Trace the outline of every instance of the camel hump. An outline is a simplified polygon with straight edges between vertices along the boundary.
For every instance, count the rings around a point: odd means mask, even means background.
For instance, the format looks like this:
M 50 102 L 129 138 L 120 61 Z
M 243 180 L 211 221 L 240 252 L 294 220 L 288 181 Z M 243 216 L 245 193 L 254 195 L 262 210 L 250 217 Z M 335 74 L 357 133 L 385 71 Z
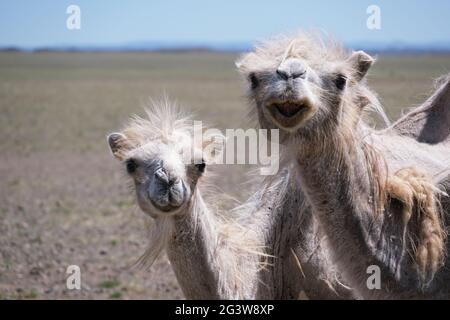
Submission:
M 450 142 L 450 73 L 436 80 L 436 90 L 423 104 L 405 115 L 392 125 L 389 130 L 391 130 L 398 134 L 412 137 L 418 141 L 431 144 L 436 144 L 444 142 Z

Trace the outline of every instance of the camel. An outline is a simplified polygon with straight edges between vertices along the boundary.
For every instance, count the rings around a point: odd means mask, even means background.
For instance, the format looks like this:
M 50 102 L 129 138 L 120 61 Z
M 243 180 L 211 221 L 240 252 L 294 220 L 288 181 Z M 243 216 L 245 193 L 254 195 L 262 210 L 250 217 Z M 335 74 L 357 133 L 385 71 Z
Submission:
M 339 281 L 340 276 L 330 261 L 330 250 L 316 215 L 311 214 L 311 207 L 295 178 L 297 168 L 292 163 L 288 165 L 275 176 L 267 178 L 253 197 L 230 213 L 233 218 L 220 214 L 214 204 L 217 199 L 204 199 L 203 195 L 208 190 L 207 183 L 202 182 L 207 176 L 207 172 L 198 175 L 192 166 L 185 166 L 172 151 L 169 163 L 178 163 L 176 172 L 181 177 L 173 186 L 184 192 L 174 192 L 172 198 L 176 203 L 164 208 L 152 205 L 146 197 L 143 181 L 150 182 L 155 174 L 163 182 L 167 180 L 164 171 L 174 172 L 170 167 L 162 171 L 154 166 L 142 175 L 129 174 L 135 182 L 138 201 L 143 211 L 154 217 L 155 222 L 150 242 L 151 246 L 141 260 L 143 266 L 149 267 L 160 251 L 166 248 L 181 287 L 187 298 L 196 299 L 222 298 L 295 299 L 302 289 L 312 299 L 352 298 L 353 292 Z M 130 173 L 136 165 L 134 155 L 143 155 L 143 163 L 160 163 L 168 154 L 164 150 L 178 149 L 182 146 L 191 143 L 188 121 L 166 102 L 150 110 L 148 120 L 134 119 L 122 133 L 111 134 L 108 139 L 111 150 L 117 159 L 121 160 Z M 429 100 L 431 107 L 424 105 L 424 111 L 409 115 L 397 123 L 391 131 L 395 135 L 409 136 L 417 140 L 424 121 L 428 123 L 430 110 L 435 109 L 435 101 L 440 99 L 438 92 Z M 363 86 L 357 101 L 361 105 L 377 106 L 373 94 Z M 182 186 L 191 184 L 179 181 L 195 181 L 187 195 L 181 199 L 175 195 L 185 194 Z M 162 200 L 166 205 L 169 198 L 168 191 L 158 187 L 153 189 L 164 194 Z M 244 242 L 254 244 L 247 250 L 241 250 Z M 268 125 L 264 117 L 260 117 L 261 126 Z M 436 117 L 434 126 L 440 124 L 441 119 Z M 199 168 L 205 171 L 206 163 Z M 241 230 L 252 230 L 249 234 Z M 382 115 L 381 108 L 375 108 Z M 261 268 L 262 261 L 267 264 Z M 179 137 L 174 140 L 169 137 Z
M 310 210 L 301 214 L 313 214 L 326 238 L 326 247 L 331 254 L 332 261 L 347 285 L 351 287 L 356 297 L 368 299 L 409 298 L 450 298 L 448 247 L 446 232 L 450 210 L 448 197 L 450 173 L 448 162 L 450 155 L 450 75 L 442 78 L 435 93 L 420 107 L 414 110 L 386 129 L 376 130 L 368 125 L 365 115 L 370 108 L 380 110 L 376 97 L 366 85 L 365 78 L 375 59 L 361 51 L 350 53 L 335 42 L 302 33 L 294 37 L 279 37 L 263 43 L 252 52 L 245 54 L 236 64 L 249 84 L 248 96 L 262 128 L 278 128 L 284 145 L 281 162 L 296 174 L 297 188 L 310 206 Z M 367 269 L 377 265 L 381 271 L 381 287 L 373 289 L 367 285 Z
M 107 137 L 112 154 L 123 164 L 134 183 L 138 203 L 141 209 L 155 219 L 150 238 L 150 246 L 139 262 L 141 266 L 149 268 L 161 250 L 165 249 L 183 292 L 188 299 L 297 299 L 302 289 L 310 299 L 336 299 L 350 297 L 350 291 L 338 283 L 336 270 L 329 262 L 329 252 L 324 248 L 316 230 L 318 226 L 312 215 L 301 215 L 298 210 L 305 210 L 306 206 L 300 192 L 288 192 L 297 188 L 295 180 L 291 178 L 289 170 L 283 170 L 275 176 L 266 178 L 260 189 L 244 204 L 227 213 L 221 213 L 215 204 L 222 201 L 217 195 L 208 196 L 208 164 L 214 158 L 212 153 L 205 154 L 205 146 L 196 146 L 192 138 L 191 121 L 172 104 L 167 101 L 155 104 L 147 112 L 147 119 L 134 117 L 122 131 L 113 133 Z M 180 150 L 196 149 L 197 164 L 185 164 Z M 220 144 L 211 150 L 220 155 Z

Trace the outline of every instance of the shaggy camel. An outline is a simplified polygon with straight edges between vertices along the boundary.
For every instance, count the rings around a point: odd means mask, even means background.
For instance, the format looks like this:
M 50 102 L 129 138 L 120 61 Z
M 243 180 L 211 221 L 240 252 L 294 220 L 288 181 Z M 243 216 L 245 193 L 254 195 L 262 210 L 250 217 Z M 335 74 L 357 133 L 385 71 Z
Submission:
M 336 284 L 336 272 L 329 262 L 328 251 L 321 246 L 322 239 L 318 237 L 317 225 L 312 216 L 299 214 L 305 205 L 300 192 L 289 192 L 297 189 L 296 183 L 290 176 L 289 170 L 282 170 L 278 175 L 267 178 L 260 189 L 244 204 L 226 215 L 220 213 L 217 207 L 217 197 L 203 199 L 203 195 L 208 190 L 206 166 L 213 155 L 204 153 L 203 146 L 195 146 L 199 164 L 185 164 L 179 151 L 193 148 L 191 122 L 167 102 L 153 107 L 148 113 L 148 119 L 134 118 L 122 132 L 109 135 L 108 140 L 113 155 L 124 163 L 127 171 L 134 181 L 138 202 L 143 211 L 155 218 L 150 241 L 150 247 L 139 261 L 146 267 L 150 266 L 160 251 L 166 248 L 171 263 L 185 296 L 192 299 L 232 298 L 261 299 L 296 299 L 302 289 L 311 298 L 325 298 L 332 299 L 349 296 L 348 290 Z M 300 267 L 297 259 L 303 260 Z
M 448 160 L 450 156 L 450 77 L 444 77 L 435 93 L 423 106 L 412 112 L 387 129 L 378 131 L 368 126 L 364 118 L 365 109 L 378 104 L 363 80 L 374 60 L 364 52 L 348 53 L 337 44 L 305 34 L 292 38 L 280 38 L 264 43 L 253 52 L 246 54 L 238 63 L 239 69 L 249 81 L 249 96 L 263 128 L 280 128 L 284 148 L 281 163 L 294 164 L 300 190 L 327 238 L 327 244 L 332 260 L 345 281 L 353 289 L 356 296 L 364 298 L 450 298 L 448 247 L 445 233 L 450 208 L 447 194 L 450 175 Z M 374 265 L 381 269 L 381 288 L 372 290 L 367 285 L 368 267 Z

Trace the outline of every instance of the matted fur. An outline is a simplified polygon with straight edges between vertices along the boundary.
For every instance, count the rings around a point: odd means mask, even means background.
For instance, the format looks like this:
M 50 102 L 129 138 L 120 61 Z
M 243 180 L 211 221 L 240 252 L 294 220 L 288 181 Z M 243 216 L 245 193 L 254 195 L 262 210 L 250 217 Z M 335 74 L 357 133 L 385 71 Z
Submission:
M 359 145 L 364 155 L 365 165 L 371 185 L 372 203 L 374 215 L 383 214 L 389 210 L 389 199 L 395 198 L 401 203 L 404 227 L 404 245 L 406 250 L 411 251 L 424 287 L 433 280 L 435 274 L 443 264 L 445 257 L 446 232 L 443 225 L 443 218 L 439 201 L 439 197 L 442 193 L 431 177 L 419 168 L 414 167 L 402 169 L 396 172 L 389 172 L 384 156 L 375 147 L 363 139 L 365 135 L 369 135 L 372 130 L 367 123 L 367 119 L 354 98 L 354 94 L 350 91 L 345 94 L 342 99 L 343 111 L 339 126 L 339 132 L 332 137 L 326 134 L 319 134 L 312 145 L 326 154 L 325 148 L 331 144 L 322 142 L 328 140 L 343 151 L 338 154 L 346 155 L 354 151 L 352 145 Z M 364 86 L 366 93 L 372 92 Z M 340 160 L 338 159 L 336 164 L 338 168 Z M 415 227 L 410 226 L 415 223 Z
M 402 203 L 402 220 L 404 224 L 404 231 L 403 242 L 405 246 L 409 242 L 409 248 L 405 248 L 412 251 L 419 271 L 425 284 L 431 281 L 437 271 L 443 264 L 445 256 L 445 250 L 446 232 L 443 225 L 441 208 L 439 204 L 439 197 L 443 192 L 436 187 L 431 178 L 424 172 L 416 168 L 406 168 L 398 171 L 389 177 L 386 191 L 388 196 L 396 199 Z
M 440 210 L 439 195 L 442 193 L 433 180 L 425 171 L 415 167 L 404 168 L 396 172 L 389 172 L 385 157 L 372 145 L 360 137 L 371 131 L 365 122 L 365 118 L 358 114 L 359 106 L 354 104 L 354 99 L 345 96 L 342 102 L 346 110 L 355 110 L 355 113 L 348 112 L 341 121 L 342 127 L 341 137 L 333 141 L 338 144 L 343 142 L 347 145 L 359 144 L 363 152 L 368 176 L 371 183 L 373 199 L 373 211 L 374 215 L 383 214 L 389 210 L 389 199 L 394 198 L 401 203 L 404 227 L 404 243 L 405 249 L 411 251 L 417 265 L 418 272 L 424 285 L 432 281 L 435 274 L 443 264 L 445 256 L 446 233 L 444 229 L 442 212 Z M 416 228 L 411 227 L 413 214 L 415 218 Z M 359 132 L 357 126 L 361 127 Z
M 364 137 L 372 132 L 365 119 L 359 112 L 359 108 L 349 94 L 343 97 L 342 103 L 346 111 L 340 122 L 340 132 L 333 138 L 323 134 L 321 140 L 329 139 L 342 150 L 342 155 L 351 154 L 354 145 L 359 145 L 364 155 L 365 165 L 371 186 L 373 212 L 375 216 L 379 214 L 385 214 L 389 209 L 389 199 L 395 198 L 402 206 L 402 218 L 404 230 L 403 245 L 405 250 L 410 253 L 417 267 L 417 271 L 420 277 L 422 286 L 426 287 L 433 279 L 437 271 L 443 266 L 446 256 L 446 240 L 447 236 L 444 225 L 444 220 L 440 204 L 440 196 L 448 196 L 437 187 L 436 181 L 423 170 L 417 167 L 404 168 L 396 172 L 390 172 L 384 157 L 375 146 L 365 141 Z M 321 143 L 316 139 L 315 147 Z M 326 153 L 325 149 L 319 149 Z

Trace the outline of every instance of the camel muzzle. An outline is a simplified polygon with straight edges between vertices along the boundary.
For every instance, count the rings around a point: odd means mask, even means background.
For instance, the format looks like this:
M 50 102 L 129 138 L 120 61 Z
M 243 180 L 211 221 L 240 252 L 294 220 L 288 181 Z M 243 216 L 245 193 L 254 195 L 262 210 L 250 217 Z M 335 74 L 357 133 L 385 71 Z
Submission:
M 169 178 L 169 177 L 164 169 L 158 169 L 155 173 L 149 187 L 148 194 L 150 200 L 155 207 L 160 210 L 165 212 L 169 212 L 178 209 L 185 202 L 187 190 L 183 182 L 180 178 Z

